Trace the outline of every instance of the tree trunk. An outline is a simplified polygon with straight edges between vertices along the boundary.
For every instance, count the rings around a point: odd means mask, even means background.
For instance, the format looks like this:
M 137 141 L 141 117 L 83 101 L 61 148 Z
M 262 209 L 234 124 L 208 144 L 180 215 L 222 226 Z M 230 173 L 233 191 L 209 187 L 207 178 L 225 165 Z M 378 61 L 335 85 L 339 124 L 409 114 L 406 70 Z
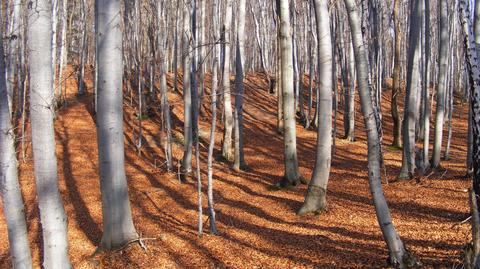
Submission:
M 240 0 L 238 16 L 236 44 L 236 59 L 235 63 L 236 69 L 235 85 L 236 91 L 235 100 L 234 123 L 235 128 L 234 141 L 234 162 L 233 169 L 237 171 L 244 170 L 246 165 L 245 163 L 243 145 L 243 106 L 244 84 L 244 62 L 245 58 L 244 54 L 245 48 L 245 24 L 246 2 L 245 0 Z
M 182 33 L 183 41 L 182 39 L 183 53 L 182 52 L 183 60 L 183 90 L 184 112 L 184 152 L 181 165 L 182 179 L 185 180 L 188 174 L 192 173 L 192 140 L 193 136 L 192 107 L 192 103 L 191 74 L 193 57 L 191 54 L 191 29 L 189 25 L 190 19 L 189 20 L 188 4 L 186 3 L 183 10 L 183 28 Z
M 211 108 L 212 116 L 209 146 L 208 150 L 207 169 L 207 194 L 208 208 L 210 223 L 210 230 L 211 234 L 218 234 L 217 230 L 215 218 L 215 214 L 213 194 L 213 153 L 215 145 L 215 136 L 217 109 L 217 99 L 218 77 L 219 58 L 220 58 L 219 44 L 215 44 L 213 49 L 213 56 L 211 88 Z M 213 0 L 212 10 L 213 12 L 213 32 L 214 42 L 216 43 L 220 37 L 219 22 L 218 16 L 219 12 L 219 5 L 218 0 Z
M 393 224 L 385 197 L 383 193 L 381 182 L 381 148 L 377 126 L 375 116 L 375 111 L 372 102 L 369 82 L 368 77 L 368 70 L 367 57 L 363 40 L 360 20 L 358 16 L 358 7 L 354 0 L 344 0 L 347 11 L 351 29 L 356 63 L 357 77 L 363 114 L 367 132 L 368 156 L 369 183 L 374 202 L 378 222 L 389 250 L 390 262 L 393 266 L 400 268 L 405 268 L 404 262 L 407 252 Z
M 401 120 L 399 115 L 397 97 L 401 90 L 401 54 L 402 34 L 401 19 L 399 15 L 400 9 L 400 0 L 394 0 L 394 6 L 393 10 L 395 33 L 394 63 L 393 78 L 393 86 L 391 98 L 391 112 L 393 124 L 393 142 L 391 146 L 401 148 Z
M 11 121 L 11 110 L 9 110 L 7 84 L 5 74 L 5 69 L 3 39 L 0 39 L 0 194 L 3 204 L 3 209 L 8 231 L 8 238 L 10 249 L 10 254 L 13 268 L 24 269 L 32 268 L 32 261 L 28 238 L 24 204 L 18 180 L 17 161 L 14 145 L 15 139 Z M 3 36 L 3 24 L 0 27 L 0 36 Z M 2 5 L 0 5 L 0 18 L 3 18 L 2 13 Z
M 312 212 L 318 213 L 325 209 L 327 204 L 326 199 L 326 192 L 330 171 L 331 162 L 332 136 L 332 100 L 333 76 L 332 63 L 333 59 L 332 54 L 332 46 L 330 28 L 330 15 L 328 11 L 328 1 L 316 0 L 314 2 L 318 35 L 318 53 L 321 57 L 318 76 L 320 81 L 319 98 L 320 99 L 317 132 L 317 139 L 316 160 L 312 178 L 309 184 L 304 203 L 298 212 L 300 216 Z
M 424 89 L 423 90 L 424 107 L 423 118 L 424 133 L 423 142 L 423 155 L 422 172 L 425 173 L 426 169 L 430 167 L 429 154 L 430 130 L 430 119 L 431 115 L 430 96 L 430 69 L 431 65 L 430 48 L 430 7 L 429 0 L 424 0 L 425 10 L 425 17 L 424 24 L 425 34 L 424 32 L 425 40 L 425 65 L 423 75 L 424 80 L 423 85 Z
M 432 168 L 437 168 L 440 166 L 441 148 L 442 142 L 445 111 L 446 78 L 447 74 L 448 40 L 448 13 L 447 0 L 439 0 L 439 6 L 440 30 L 439 65 L 439 69 L 437 85 L 436 111 L 434 144 L 432 156 Z
M 295 109 L 293 71 L 292 42 L 292 38 L 290 30 L 290 18 L 288 0 L 279 0 L 280 22 L 281 77 L 284 123 L 284 130 L 283 134 L 284 138 L 284 151 L 285 173 L 283 180 L 280 183 L 281 187 L 292 185 L 294 186 L 299 184 L 300 176 L 298 165 L 296 141 L 296 132 Z
M 418 113 L 418 94 L 421 88 L 420 70 L 421 44 L 421 33 L 420 31 L 422 19 L 423 5 L 423 0 L 412 0 L 411 3 L 410 22 L 409 45 L 409 54 L 407 66 L 407 84 L 405 96 L 405 102 L 403 128 L 403 143 L 402 166 L 398 179 L 409 179 L 413 177 L 415 169 L 415 139 L 416 121 Z
M 51 1 L 45 0 L 38 0 L 34 5 L 28 5 L 28 41 L 30 81 L 30 101 L 32 144 L 35 176 L 43 238 L 43 268 L 72 268 L 68 255 L 67 219 L 58 187 L 57 166 L 57 160 L 55 154 L 55 138 L 53 121 L 54 109 L 53 74 L 51 62 L 52 46 L 52 41 Z
M 122 40 L 120 8 L 120 0 L 96 0 L 96 39 L 98 70 L 98 101 L 97 124 L 97 139 L 99 155 L 100 178 L 102 198 L 103 233 L 99 249 L 108 251 L 120 248 L 132 240 L 139 237 L 133 224 L 128 193 L 127 181 L 125 173 L 124 160 L 123 106 L 122 93 L 122 77 L 123 73 L 122 52 Z
M 226 8 L 223 29 L 224 43 L 223 83 L 222 84 L 223 91 L 224 111 L 224 130 L 223 134 L 222 155 L 226 160 L 233 160 L 232 152 L 233 154 L 232 142 L 233 120 L 233 114 L 231 102 L 230 75 L 230 50 L 232 42 L 231 34 L 233 7 L 233 0 L 226 0 Z

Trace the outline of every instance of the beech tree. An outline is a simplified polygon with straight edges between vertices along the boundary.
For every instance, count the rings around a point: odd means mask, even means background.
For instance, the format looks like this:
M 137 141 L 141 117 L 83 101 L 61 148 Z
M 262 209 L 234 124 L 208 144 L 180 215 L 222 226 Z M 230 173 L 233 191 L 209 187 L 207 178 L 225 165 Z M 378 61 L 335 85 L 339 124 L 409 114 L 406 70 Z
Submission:
M 312 212 L 319 212 L 325 209 L 327 204 L 326 199 L 326 192 L 328 180 L 330 172 L 332 143 L 332 90 L 333 86 L 332 75 L 332 63 L 333 59 L 332 54 L 332 43 L 330 29 L 330 16 L 327 1 L 315 0 L 314 3 L 317 29 L 319 64 L 320 62 L 318 77 L 320 81 L 320 87 L 318 92 L 320 101 L 317 129 L 317 138 L 316 159 L 311 181 L 310 181 L 304 203 L 298 212 L 299 216 Z
M 67 219 L 58 187 L 57 162 L 55 151 L 55 138 L 53 121 L 54 111 L 53 73 L 51 61 L 52 49 L 52 10 L 51 1 L 45 0 L 37 0 L 34 5 L 28 5 L 28 39 L 27 43 L 29 56 L 30 88 L 30 108 L 32 144 L 35 179 L 42 227 L 43 243 L 43 268 L 71 268 L 68 252 L 67 231 Z
M 285 172 L 284 177 L 279 184 L 280 187 L 293 186 L 298 185 L 301 181 L 298 164 L 296 141 L 295 101 L 294 94 L 293 76 L 292 39 L 290 28 L 290 14 L 288 0 L 279 0 L 280 27 L 279 40 L 280 38 L 281 70 L 281 78 L 283 113 L 283 122 L 284 154 Z
M 106 251 L 121 248 L 132 240 L 137 239 L 138 235 L 133 224 L 127 185 L 124 163 L 123 103 L 122 88 L 123 63 L 122 58 L 122 38 L 120 8 L 120 0 L 96 0 L 96 8 L 95 13 L 97 25 L 95 30 L 98 70 L 98 100 L 97 123 L 97 137 L 99 161 L 102 201 L 103 233 L 99 248 Z
M 358 6 L 354 0 L 344 0 L 347 11 L 352 37 L 355 59 L 361 106 L 367 133 L 368 153 L 368 170 L 370 190 L 372 194 L 378 222 L 389 250 L 389 258 L 390 262 L 394 267 L 403 268 L 407 267 L 406 261 L 415 264 L 414 258 L 408 253 L 393 224 L 387 203 L 382 189 L 381 178 L 381 146 L 375 116 L 375 112 L 372 102 L 369 80 L 367 56 L 363 39 L 360 19 L 358 13 Z
M 8 230 L 8 238 L 13 268 L 24 269 L 32 268 L 32 261 L 28 238 L 24 203 L 18 180 L 17 159 L 15 152 L 15 137 L 12 126 L 11 120 L 11 111 L 9 110 L 7 84 L 5 73 L 5 68 L 3 39 L 0 37 L 0 196 L 3 203 L 3 208 Z M 0 25 L 0 36 L 3 37 L 3 25 Z M 0 19 L 2 16 L 2 5 L 0 5 Z

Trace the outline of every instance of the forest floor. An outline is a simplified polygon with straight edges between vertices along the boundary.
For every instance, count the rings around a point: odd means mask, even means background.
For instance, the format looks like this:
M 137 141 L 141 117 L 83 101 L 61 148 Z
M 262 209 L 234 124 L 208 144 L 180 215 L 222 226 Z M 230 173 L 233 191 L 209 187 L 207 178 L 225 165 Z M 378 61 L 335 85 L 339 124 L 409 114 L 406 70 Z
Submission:
M 367 149 L 363 121 L 357 102 L 356 142 L 342 141 L 343 127 L 341 108 L 338 115 L 336 146 L 327 194 L 328 211 L 318 216 L 298 217 L 295 213 L 303 202 L 306 186 L 273 192 L 270 187 L 283 176 L 283 139 L 276 131 L 276 98 L 266 92 L 267 86 L 262 76 L 249 75 L 246 79 L 245 114 L 245 156 L 250 169 L 245 172 L 233 172 L 230 163 L 215 160 L 214 165 L 214 195 L 219 236 L 209 236 L 207 214 L 203 218 L 206 233 L 200 239 L 197 235 L 197 198 L 195 181 L 180 184 L 176 174 L 165 173 L 159 116 L 143 120 L 143 149 L 140 157 L 135 145 L 138 120 L 128 94 L 125 99 L 126 168 L 134 222 L 141 237 L 156 239 L 145 241 L 146 251 L 135 243 L 120 251 L 92 256 L 101 239 L 102 222 L 95 121 L 91 115 L 92 94 L 77 99 L 75 81 L 69 81 L 68 94 L 68 106 L 60 109 L 55 124 L 60 188 L 68 217 L 70 255 L 74 268 L 387 268 L 387 249 L 377 222 L 367 179 Z M 462 248 L 470 239 L 470 224 L 458 224 L 469 216 L 467 189 L 471 182 L 462 178 L 465 173 L 467 114 L 466 106 L 455 105 L 451 159 L 441 162 L 446 171 L 413 180 L 383 184 L 395 225 L 408 249 L 415 253 L 427 268 L 460 268 Z M 31 157 L 29 146 L 27 153 L 28 161 L 20 164 L 20 180 L 25 201 L 30 241 L 35 267 L 41 266 L 41 233 Z M 402 151 L 391 147 L 390 91 L 386 89 L 383 102 L 384 144 L 387 179 L 392 182 L 400 171 Z M 315 159 L 316 132 L 297 125 L 298 156 L 301 173 L 306 179 L 310 179 Z M 170 93 L 169 97 L 173 110 L 175 144 L 174 148 L 175 170 L 182 155 L 182 131 L 183 107 L 180 94 Z M 0 210 L 0 238 L 4 243 L 0 245 L 0 268 L 10 268 L 5 220 Z M 204 139 L 201 146 L 202 178 L 204 185 L 203 205 L 206 205 L 206 155 L 208 143 Z M 208 137 L 210 125 L 208 112 L 201 122 L 201 137 Z M 219 156 L 222 128 L 221 123 L 217 130 L 215 155 Z

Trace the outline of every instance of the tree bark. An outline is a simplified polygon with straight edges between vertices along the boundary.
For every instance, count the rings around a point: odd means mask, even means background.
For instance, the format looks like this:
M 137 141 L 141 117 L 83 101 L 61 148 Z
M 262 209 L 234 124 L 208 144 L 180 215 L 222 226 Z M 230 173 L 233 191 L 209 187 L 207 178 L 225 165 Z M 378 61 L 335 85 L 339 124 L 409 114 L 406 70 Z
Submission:
M 233 114 L 231 100 L 230 77 L 230 50 L 232 42 L 231 33 L 230 35 L 231 30 L 233 10 L 233 0 L 226 0 L 226 8 L 223 28 L 224 44 L 224 55 L 223 78 L 222 88 L 223 92 L 224 112 L 224 130 L 223 134 L 222 155 L 226 160 L 233 160 L 232 152 L 233 154 L 232 142 L 233 120 Z
M 381 146 L 375 116 L 375 112 L 372 102 L 370 88 L 368 77 L 368 70 L 367 57 L 363 40 L 360 20 L 358 14 L 358 7 L 354 0 L 344 0 L 346 7 L 353 39 L 354 53 L 356 62 L 357 78 L 365 124 L 366 125 L 368 149 L 368 164 L 370 189 L 373 197 L 377 218 L 379 224 L 384 238 L 388 246 L 390 257 L 390 263 L 394 266 L 400 268 L 405 268 L 404 262 L 407 252 L 393 224 L 385 197 L 383 193 L 381 182 Z
M 245 22 L 246 4 L 246 0 L 240 0 L 239 3 L 236 44 L 236 59 L 235 63 L 236 69 L 235 85 L 236 91 L 235 100 L 234 123 L 235 130 L 234 135 L 234 162 L 233 169 L 237 171 L 244 170 L 246 165 L 244 157 L 243 140 L 243 106 L 244 84 L 244 69 L 245 53 L 244 55 L 245 47 Z
M 431 164 L 432 168 L 438 168 L 440 165 L 441 150 L 442 142 L 445 111 L 446 78 L 447 74 L 448 32 L 448 11 L 447 0 L 439 0 L 439 5 L 440 31 L 439 64 L 438 68 L 439 72 L 438 75 L 436 99 L 436 112 L 434 136 L 434 144 L 432 156 L 432 162 Z
M 420 31 L 422 19 L 422 12 L 423 0 L 412 0 L 411 3 L 410 22 L 409 45 L 409 54 L 407 66 L 407 84 L 405 96 L 405 102 L 403 128 L 403 143 L 402 166 L 398 179 L 409 179 L 413 177 L 415 170 L 415 140 L 416 120 L 418 116 L 418 94 L 421 88 L 421 80 L 420 75 L 421 71 L 420 67 L 421 47 L 421 35 Z
M 393 142 L 391 146 L 401 148 L 401 120 L 399 115 L 397 97 L 401 90 L 401 48 L 402 40 L 401 19 L 399 16 L 400 0 L 394 0 L 394 6 L 393 10 L 395 33 L 394 63 L 393 78 L 393 87 L 391 97 L 391 112 L 393 124 Z
M 27 269 L 32 268 L 32 260 L 29 245 L 25 215 L 24 203 L 18 180 L 17 161 L 15 150 L 15 138 L 11 122 L 11 110 L 9 109 L 8 98 L 7 83 L 5 73 L 6 68 L 4 58 L 3 39 L 0 39 L 0 194 L 3 204 L 3 209 L 8 231 L 8 238 L 12 263 L 12 267 L 17 269 Z M 3 24 L 0 28 L 0 36 L 3 36 Z M 0 18 L 2 18 L 2 5 L 0 5 Z
M 123 72 L 122 51 L 122 38 L 120 8 L 120 0 L 96 0 L 96 39 L 98 70 L 98 101 L 97 124 L 97 139 L 99 155 L 100 178 L 102 199 L 103 233 L 99 249 L 107 251 L 120 248 L 132 240 L 139 237 L 133 224 L 128 193 L 127 181 L 125 173 L 124 160 L 123 106 L 122 93 L 122 78 Z
M 72 268 L 68 255 L 67 220 L 61 196 L 58 188 L 57 161 L 55 153 L 55 138 L 53 121 L 54 109 L 53 74 L 51 61 L 52 49 L 52 40 L 51 1 L 45 0 L 38 0 L 34 5 L 28 5 L 28 39 L 30 82 L 30 105 L 34 170 L 42 228 L 43 240 L 43 268 Z
M 318 54 L 320 58 L 320 63 L 318 77 L 320 81 L 319 98 L 319 110 L 317 130 L 317 139 L 316 160 L 312 178 L 309 184 L 304 203 L 298 212 L 299 216 L 313 212 L 318 213 L 325 209 L 327 204 L 326 199 L 326 191 L 330 172 L 332 143 L 332 99 L 333 77 L 332 63 L 333 59 L 330 26 L 330 15 L 328 11 L 328 5 L 327 1 L 315 0 L 314 3 L 316 17 L 318 44 Z
M 296 141 L 296 131 L 295 110 L 293 71 L 292 42 L 292 38 L 290 30 L 290 18 L 288 0 L 279 0 L 280 22 L 281 77 L 284 123 L 283 131 L 284 141 L 284 151 L 285 173 L 284 177 L 280 184 L 283 187 L 291 185 L 296 186 L 300 181 L 300 176 L 298 164 Z

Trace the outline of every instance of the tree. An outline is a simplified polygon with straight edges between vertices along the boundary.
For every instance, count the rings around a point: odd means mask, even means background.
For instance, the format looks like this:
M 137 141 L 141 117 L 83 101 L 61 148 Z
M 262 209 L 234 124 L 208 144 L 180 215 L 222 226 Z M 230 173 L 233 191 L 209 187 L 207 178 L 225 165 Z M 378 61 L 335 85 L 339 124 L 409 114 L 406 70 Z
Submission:
M 138 237 L 133 223 L 128 195 L 128 190 L 124 164 L 123 102 L 122 97 L 122 78 L 123 72 L 122 51 L 122 38 L 120 8 L 120 0 L 96 0 L 96 42 L 98 69 L 98 100 L 97 123 L 97 139 L 99 155 L 100 178 L 102 199 L 103 233 L 99 249 L 107 251 L 120 248 Z
M 192 145 L 193 131 L 192 124 L 193 126 L 192 111 L 192 95 L 191 82 L 192 76 L 191 72 L 193 57 L 190 51 L 190 42 L 192 32 L 189 25 L 190 20 L 189 19 L 188 5 L 186 2 L 183 11 L 183 30 L 182 37 L 183 55 L 182 53 L 183 61 L 183 90 L 184 112 L 184 153 L 181 165 L 181 170 L 183 179 L 184 177 L 192 172 Z
M 32 262 L 28 239 L 27 228 L 25 217 L 25 213 L 24 204 L 18 180 L 17 162 L 14 145 L 15 141 L 11 120 L 11 112 L 9 108 L 8 99 L 7 84 L 5 74 L 5 66 L 3 46 L 3 39 L 0 39 L 0 196 L 3 202 L 3 209 L 7 224 L 10 249 L 10 253 L 13 268 L 32 268 Z M 0 36 L 3 36 L 3 25 L 0 25 Z M 2 5 L 0 5 L 0 17 L 2 17 Z
M 279 184 L 283 187 L 291 185 L 295 186 L 299 184 L 300 180 L 300 176 L 298 164 L 296 141 L 295 103 L 294 96 L 293 66 L 292 37 L 290 31 L 290 16 L 288 0 L 279 0 L 280 26 L 280 36 L 281 72 L 281 77 L 283 109 L 284 127 L 283 125 L 284 148 L 285 176 Z
M 375 116 L 376 112 L 373 107 L 370 88 L 367 57 L 361 29 L 361 25 L 358 13 L 358 7 L 355 0 L 344 0 L 347 11 L 352 37 L 355 59 L 361 106 L 367 133 L 368 153 L 368 169 L 370 190 L 372 194 L 378 222 L 389 250 L 390 262 L 393 266 L 400 268 L 406 268 L 405 261 L 413 259 L 407 259 L 412 256 L 409 255 L 393 224 L 386 200 L 382 190 L 381 179 L 381 146 Z
M 53 74 L 51 58 L 52 52 L 52 25 L 51 14 L 52 10 L 51 1 L 45 0 L 39 0 L 33 5 L 28 5 L 28 39 L 27 44 L 29 52 L 30 88 L 30 104 L 32 145 L 34 165 L 34 169 L 42 229 L 44 249 L 43 258 L 43 268 L 71 268 L 68 252 L 67 231 L 67 219 L 58 187 L 57 164 L 55 153 L 55 143 L 53 119 L 54 109 Z
M 439 62 L 438 67 L 438 74 L 436 100 L 436 111 L 434 135 L 434 145 L 432 155 L 432 162 L 431 164 L 432 168 L 437 168 L 440 166 L 441 148 L 442 142 L 445 111 L 445 96 L 447 87 L 446 80 L 447 73 L 448 49 L 448 9 L 446 0 L 439 0 L 439 4 L 440 32 Z
M 327 1 L 315 0 L 314 3 L 316 18 L 318 46 L 318 54 L 320 58 L 318 72 L 318 77 L 320 81 L 319 96 L 319 111 L 317 129 L 317 137 L 316 160 L 312 178 L 309 184 L 304 204 L 297 213 L 300 215 L 312 212 L 320 212 L 326 208 L 326 190 L 330 172 L 332 141 L 332 103 L 333 73 L 332 66 L 333 62 L 332 51 L 332 43 L 330 29 L 330 18 Z
M 233 119 L 233 115 L 231 101 L 230 76 L 230 51 L 232 39 L 230 34 L 233 14 L 233 0 L 226 0 L 226 6 L 223 29 L 224 54 L 223 69 L 222 87 L 223 92 L 224 124 L 223 140 L 222 149 L 222 156 L 227 160 L 232 160 L 233 156 L 232 155 L 232 141 Z
M 415 170 L 415 142 L 416 120 L 418 117 L 418 97 L 421 87 L 421 80 L 420 76 L 421 72 L 420 64 L 421 60 L 421 32 L 420 32 L 423 13 L 423 0 L 412 0 L 411 3 L 410 22 L 409 45 L 409 54 L 407 66 L 407 84 L 405 98 L 404 118 L 403 125 L 403 143 L 402 166 L 398 179 L 407 179 L 412 178 Z
M 236 45 L 236 59 L 235 63 L 236 69 L 235 86 L 236 90 L 235 99 L 234 124 L 235 129 L 234 136 L 234 163 L 233 168 L 237 171 L 245 169 L 245 163 L 243 145 L 243 107 L 244 81 L 244 64 L 245 56 L 244 58 L 245 42 L 245 24 L 246 2 L 245 0 L 240 0 L 239 5 L 237 29 Z
M 393 82 L 393 87 L 391 97 L 391 112 L 393 123 L 393 141 L 392 146 L 397 147 L 401 147 L 401 120 L 399 115 L 397 97 L 400 92 L 401 88 L 401 53 L 402 35 L 401 18 L 399 17 L 400 7 L 400 0 L 394 0 L 393 15 L 394 19 L 395 39 L 394 59 Z

